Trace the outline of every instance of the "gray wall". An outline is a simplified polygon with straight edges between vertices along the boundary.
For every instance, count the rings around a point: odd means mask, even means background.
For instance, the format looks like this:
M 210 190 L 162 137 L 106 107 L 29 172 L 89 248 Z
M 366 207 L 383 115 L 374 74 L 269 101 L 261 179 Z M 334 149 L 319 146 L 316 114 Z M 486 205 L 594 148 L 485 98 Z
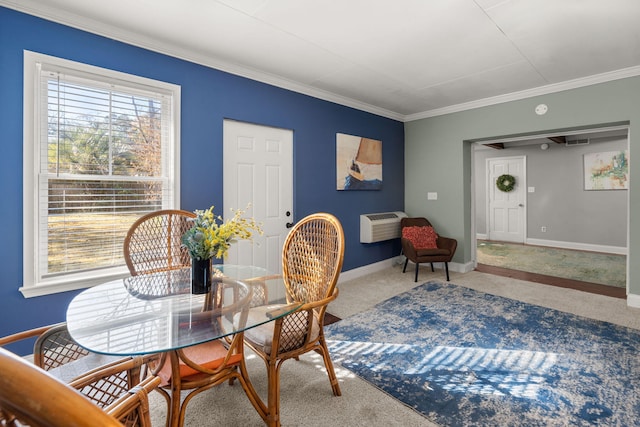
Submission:
M 520 100 L 412 121 L 405 123 L 405 211 L 411 216 L 426 216 L 433 222 L 440 234 L 457 238 L 459 246 L 453 261 L 472 266 L 471 187 L 471 148 L 474 141 L 508 137 L 539 134 L 568 130 L 584 130 L 607 125 L 630 125 L 629 143 L 631 160 L 636 151 L 640 152 L 640 77 L 630 77 L 613 81 Z M 634 193 L 634 188 L 640 189 L 640 173 L 634 173 L 631 165 L 629 197 L 629 222 L 628 287 L 631 300 L 640 306 L 640 220 L 640 192 Z M 539 116 L 534 113 L 536 105 L 546 103 L 550 109 L 545 115 Z M 427 191 L 438 191 L 438 200 L 427 200 Z M 562 223 L 569 224 L 575 219 L 567 217 Z
M 536 140 L 536 144 L 499 150 L 483 147 L 476 147 L 474 154 L 474 168 L 476 223 L 476 233 L 486 235 L 486 159 L 513 156 L 526 156 L 526 186 L 536 188 L 534 193 L 526 193 L 527 226 L 525 238 L 563 242 L 620 247 L 627 247 L 627 190 L 585 191 L 583 183 L 583 155 L 587 153 L 627 150 L 627 137 L 607 137 L 609 138 L 591 139 L 589 145 L 569 146 L 554 143 L 548 140 Z M 549 150 L 541 150 L 540 145 L 543 141 L 549 144 Z M 541 232 L 542 225 L 546 227 L 547 232 Z

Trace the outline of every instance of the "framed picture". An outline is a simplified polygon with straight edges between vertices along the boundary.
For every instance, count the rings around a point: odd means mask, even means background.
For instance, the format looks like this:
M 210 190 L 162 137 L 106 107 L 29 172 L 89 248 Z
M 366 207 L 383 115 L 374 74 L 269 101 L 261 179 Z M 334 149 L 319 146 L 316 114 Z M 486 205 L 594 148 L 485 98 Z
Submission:
M 337 133 L 336 138 L 336 160 L 337 182 L 337 190 L 380 190 L 382 187 L 382 141 L 351 135 Z
M 629 153 L 627 149 L 620 151 L 614 151 L 584 154 L 584 190 L 615 190 L 628 189 L 629 159 Z

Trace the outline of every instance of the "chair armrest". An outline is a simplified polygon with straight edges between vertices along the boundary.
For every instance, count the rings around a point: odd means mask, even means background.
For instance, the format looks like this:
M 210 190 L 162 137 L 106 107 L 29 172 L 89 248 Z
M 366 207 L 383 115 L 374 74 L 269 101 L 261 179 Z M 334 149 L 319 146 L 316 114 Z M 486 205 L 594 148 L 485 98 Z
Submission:
M 328 297 L 324 299 L 314 302 L 304 304 L 291 314 L 296 312 L 309 310 L 318 308 L 327 305 L 338 297 L 339 291 L 336 286 L 333 293 Z
M 304 304 L 294 311 L 286 315 L 275 320 L 276 327 L 274 328 L 277 332 L 281 327 L 288 317 L 299 315 L 299 313 L 306 311 L 314 310 L 318 308 L 326 307 L 327 305 L 338 297 L 339 291 L 336 286 L 332 295 L 322 300 L 314 302 Z
M 338 288 L 334 288 L 332 295 L 319 301 L 306 303 L 291 313 L 277 319 L 273 324 L 271 348 L 277 348 L 279 354 L 295 351 L 306 346 L 310 341 L 316 337 L 320 330 L 325 310 L 329 303 L 337 298 L 339 292 Z
M 118 361 L 90 371 L 72 381 L 69 386 L 77 390 L 99 407 L 103 408 L 105 412 L 127 425 L 134 420 L 138 420 L 140 425 L 150 425 L 148 393 L 160 385 L 162 379 L 158 376 L 152 375 L 141 381 L 141 368 L 148 360 L 150 356 L 136 356 L 123 358 Z
M 30 425 L 65 426 L 123 426 L 116 419 L 103 412 L 100 408 L 93 404 L 83 395 L 31 363 L 5 349 L 0 348 L 0 398 L 3 402 L 3 409 Z
M 454 254 L 457 247 L 457 240 L 450 238 L 439 236 L 437 240 L 437 244 L 438 248 L 443 249 L 448 249 L 451 253 L 452 256 Z
M 280 306 L 270 311 L 266 312 L 266 314 L 267 318 L 272 319 L 277 317 L 281 317 L 283 313 L 287 313 L 287 312 L 291 311 L 291 306 L 295 306 L 297 304 L 293 303 L 292 304 L 284 305 L 285 306 Z
M 273 274 L 275 275 L 271 275 L 255 277 L 243 280 L 243 281 L 248 283 L 259 282 L 257 283 L 265 282 L 269 280 L 281 279 L 284 277 L 280 274 Z
M 121 420 L 134 411 L 139 410 L 145 418 L 149 418 L 149 409 L 148 394 L 159 386 L 161 382 L 161 378 L 156 376 L 150 376 L 128 391 L 122 396 L 103 409 L 106 413 L 119 420 Z M 145 425 L 141 423 L 140 425 Z
M 410 240 L 406 238 L 401 238 L 401 241 L 403 253 L 406 257 L 410 259 L 414 259 L 417 257 L 417 253 L 415 248 Z
M 32 329 L 30 330 L 20 332 L 13 334 L 0 338 L 0 347 L 8 344 L 13 343 L 26 339 L 39 336 L 50 329 L 58 326 L 64 323 L 59 323 Z
M 131 357 L 126 356 L 124 357 L 97 367 L 88 371 L 69 382 L 69 385 L 74 388 L 79 389 L 100 380 L 111 376 L 120 374 L 126 370 L 130 373 L 139 374 L 141 368 L 145 361 L 142 356 Z M 139 377 L 131 379 L 134 380 L 133 386 L 139 382 Z

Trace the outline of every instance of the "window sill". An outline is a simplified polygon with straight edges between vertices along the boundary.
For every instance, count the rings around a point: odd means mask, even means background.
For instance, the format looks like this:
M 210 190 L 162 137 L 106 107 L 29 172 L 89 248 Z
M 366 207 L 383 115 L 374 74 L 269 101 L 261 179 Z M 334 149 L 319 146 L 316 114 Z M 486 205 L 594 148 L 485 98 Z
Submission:
M 73 280 L 66 279 L 55 281 L 51 281 L 43 282 L 29 286 L 23 286 L 19 288 L 19 290 L 25 298 L 29 298 L 76 290 L 88 288 L 96 285 L 118 279 L 126 278 L 130 275 L 126 268 L 109 275 L 105 275 L 97 277 L 86 277 Z

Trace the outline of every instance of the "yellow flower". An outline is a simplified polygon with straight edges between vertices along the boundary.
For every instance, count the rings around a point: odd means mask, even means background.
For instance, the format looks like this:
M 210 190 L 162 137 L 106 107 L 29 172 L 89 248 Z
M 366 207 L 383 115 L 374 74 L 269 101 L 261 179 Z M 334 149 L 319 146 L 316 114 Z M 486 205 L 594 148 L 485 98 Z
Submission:
M 193 219 L 194 225 L 182 236 L 182 243 L 188 250 L 191 257 L 197 260 L 205 260 L 213 257 L 221 258 L 225 257 L 232 241 L 240 239 L 251 239 L 254 231 L 262 235 L 261 224 L 256 223 L 253 218 L 248 218 L 242 217 L 250 205 L 245 209 L 232 210 L 235 216 L 225 223 L 222 217 L 213 215 L 214 205 L 206 210 L 195 210 L 196 218 Z

